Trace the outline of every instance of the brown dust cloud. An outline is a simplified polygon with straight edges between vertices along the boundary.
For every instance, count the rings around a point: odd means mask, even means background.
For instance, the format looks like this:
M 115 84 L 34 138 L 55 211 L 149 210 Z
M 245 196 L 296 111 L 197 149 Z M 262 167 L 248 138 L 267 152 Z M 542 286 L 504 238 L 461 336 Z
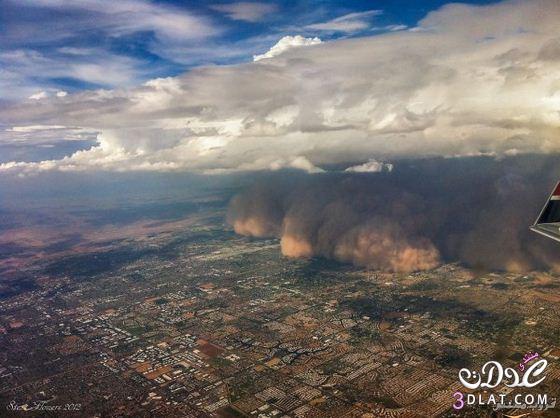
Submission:
M 349 173 L 334 169 L 322 174 L 304 174 L 300 172 L 281 172 L 267 174 L 232 198 L 226 218 L 237 234 L 258 238 L 279 237 L 283 256 L 299 258 L 321 257 L 378 270 L 394 272 L 408 272 L 431 269 L 445 262 L 458 262 L 473 268 L 519 272 L 534 270 L 560 270 L 560 245 L 529 231 L 529 225 L 533 222 L 554 184 L 560 177 L 560 157 L 531 155 L 501 159 L 483 157 L 412 160 L 398 161 L 391 172 L 369 173 Z

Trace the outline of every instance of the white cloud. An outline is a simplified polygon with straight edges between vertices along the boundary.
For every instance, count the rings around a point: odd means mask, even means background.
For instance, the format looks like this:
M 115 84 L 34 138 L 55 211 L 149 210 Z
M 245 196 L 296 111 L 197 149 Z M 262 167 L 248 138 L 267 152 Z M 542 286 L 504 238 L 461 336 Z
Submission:
M 238 65 L 199 67 L 179 77 L 154 80 L 139 87 L 91 91 L 68 95 L 63 100 L 55 97 L 3 106 L 0 111 L 3 126 L 56 125 L 73 127 L 89 134 L 97 132 L 97 145 L 59 160 L 0 165 L 1 171 L 32 172 L 45 170 L 182 170 L 217 172 L 294 167 L 312 172 L 324 165 L 377 158 L 378 162 L 418 156 L 501 155 L 534 152 L 541 153 L 560 152 L 560 57 L 555 46 L 560 42 L 560 3 L 555 0 L 537 0 L 525 2 L 515 0 L 486 6 L 449 5 L 426 16 L 415 31 L 396 31 L 374 36 L 326 42 L 311 48 L 290 48 L 266 60 Z M 59 138 L 79 132 L 54 131 Z
M 347 172 L 364 173 L 380 172 L 384 171 L 391 172 L 393 169 L 393 164 L 390 163 L 380 162 L 374 159 L 370 159 L 368 162 L 358 165 L 349 167 L 343 171 Z
M 316 37 L 312 38 L 306 38 L 300 35 L 294 36 L 285 36 L 282 38 L 265 53 L 264 54 L 256 55 L 253 58 L 254 61 L 259 61 L 263 59 L 270 58 L 277 56 L 283 53 L 288 50 L 299 47 L 305 46 L 316 45 L 321 43 L 320 39 Z
M 398 31 L 407 29 L 407 25 L 397 24 L 395 25 L 387 25 L 385 28 L 390 31 Z
M 382 14 L 382 10 L 369 10 L 369 11 L 350 13 L 325 22 L 308 25 L 306 28 L 319 31 L 338 32 L 351 33 L 366 29 L 370 27 L 370 21 L 372 17 Z
M 60 98 L 65 97 L 66 97 L 68 93 L 65 91 L 64 91 L 61 90 L 56 92 L 56 96 Z
M 22 126 L 13 126 L 0 131 L 0 144 L 5 145 L 16 145 L 43 146 L 64 141 L 95 141 L 97 137 L 97 132 L 78 127 L 59 125 L 24 125 Z
M 205 18 L 189 12 L 181 8 L 145 0 L 80 0 L 76 1 L 56 0 L 8 0 L 18 7 L 30 7 L 55 11 L 61 11 L 65 13 L 50 16 L 56 20 L 56 25 L 49 24 L 46 31 L 40 24 L 22 28 L 15 34 L 20 37 L 31 34 L 24 31 L 30 31 L 34 34 L 42 34 L 48 38 L 63 38 L 75 36 L 77 27 L 82 31 L 89 31 L 94 30 L 107 32 L 115 36 L 131 34 L 142 31 L 152 31 L 159 39 L 200 39 L 217 33 L 217 28 Z
M 122 53 L 116 53 L 115 44 L 124 43 L 128 37 L 133 36 L 142 40 L 151 53 L 172 61 L 171 53 L 180 49 L 193 48 L 210 38 L 222 33 L 222 28 L 207 17 L 189 11 L 184 8 L 147 0 L 8 0 L 3 2 L 2 9 L 11 17 L 2 22 L 2 35 L 0 39 L 0 89 L 3 93 L 3 99 L 12 100 L 28 96 L 38 90 L 46 90 L 60 79 L 64 79 L 110 87 L 126 87 L 137 84 L 161 70 L 151 59 L 136 53 L 132 54 L 123 49 Z M 192 49 L 186 55 L 193 57 Z
M 222 4 L 216 4 L 209 7 L 214 10 L 224 13 L 231 19 L 252 22 L 256 22 L 262 20 L 266 15 L 277 11 L 278 7 L 274 4 L 270 3 L 252 2 L 234 2 L 236 3 Z
M 378 26 L 370 28 L 371 31 L 390 31 L 392 32 L 404 30 L 408 28 L 408 26 L 400 24 L 393 24 L 395 25 Z
M 32 100 L 39 100 L 44 99 L 48 97 L 48 93 L 45 91 L 39 91 L 29 96 L 28 98 Z
M 66 127 L 61 125 L 30 125 L 26 126 L 15 126 L 5 130 L 8 132 L 16 132 L 27 133 L 45 130 L 50 130 L 55 129 L 57 130 L 62 129 L 66 129 Z
M 83 54 L 67 56 L 49 56 L 32 49 L 22 49 L 0 52 L 0 89 L 4 93 L 3 97 L 16 99 L 24 95 L 36 99 L 43 99 L 51 94 L 60 98 L 64 96 L 64 92 L 57 94 L 57 90 L 41 87 L 38 79 L 66 78 L 109 87 L 124 87 L 136 84 L 145 76 L 145 71 L 150 71 L 141 65 L 141 61 L 131 58 L 110 53 L 102 49 L 90 48 L 87 54 Z M 38 96 L 37 89 L 45 94 Z

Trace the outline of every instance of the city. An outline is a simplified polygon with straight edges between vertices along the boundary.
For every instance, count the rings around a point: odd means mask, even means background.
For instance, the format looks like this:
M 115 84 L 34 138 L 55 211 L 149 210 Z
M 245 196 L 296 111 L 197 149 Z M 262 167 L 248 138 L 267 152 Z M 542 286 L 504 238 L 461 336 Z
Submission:
M 103 268 L 95 261 L 103 258 L 103 251 L 49 260 L 35 288 L 1 298 L 0 305 L 0 346 L 5 347 L 0 356 L 0 403 L 27 409 L 38 408 L 45 412 L 48 405 L 66 406 L 89 416 L 343 417 L 493 416 L 491 406 L 454 411 L 452 394 L 461 388 L 457 371 L 464 367 L 479 367 L 491 358 L 515 366 L 529 346 L 551 362 L 545 382 L 537 388 L 550 394 L 560 394 L 559 339 L 560 286 L 553 274 L 478 273 L 450 263 L 433 270 L 409 274 L 374 272 L 322 259 L 296 260 L 280 256 L 277 240 L 254 240 L 234 235 L 226 225 L 213 223 L 220 213 L 192 215 L 191 228 L 173 233 L 110 243 L 112 251 L 141 254 Z M 496 391 L 507 394 L 513 390 L 503 386 Z

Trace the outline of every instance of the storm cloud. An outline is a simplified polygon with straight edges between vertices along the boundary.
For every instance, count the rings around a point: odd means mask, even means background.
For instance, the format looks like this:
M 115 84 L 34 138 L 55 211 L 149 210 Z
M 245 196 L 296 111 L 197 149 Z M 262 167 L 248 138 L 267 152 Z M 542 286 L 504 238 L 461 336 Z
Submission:
M 297 47 L 271 51 L 255 62 L 194 68 L 180 76 L 150 80 L 139 87 L 86 91 L 59 97 L 54 94 L 0 107 L 0 120 L 7 129 L 0 133 L 2 142 L 13 141 L 14 132 L 20 132 L 17 141 L 31 140 L 37 135 L 48 137 L 50 127 L 74 137 L 77 132 L 96 133 L 96 145 L 60 159 L 35 162 L 11 161 L 0 165 L 0 171 L 20 172 L 50 170 L 152 170 L 159 171 L 182 170 L 217 173 L 233 171 L 292 168 L 318 173 L 328 164 L 361 160 L 393 160 L 397 158 L 484 155 L 503 156 L 527 153 L 560 152 L 560 47 L 560 3 L 556 0 L 511 0 L 484 6 L 450 4 L 430 13 L 414 27 L 407 30 L 356 38 L 320 42 L 302 38 Z M 26 137 L 22 134 L 27 126 L 41 126 L 42 130 Z
M 345 172 L 309 175 L 290 173 L 270 175 L 233 198 L 229 205 L 228 220 L 238 234 L 256 237 L 280 237 L 282 254 L 290 257 L 324 257 L 384 271 L 408 272 L 433 268 L 445 262 L 460 262 L 474 268 L 520 272 L 536 269 L 560 270 L 560 246 L 528 230 L 560 173 L 560 156 L 532 156 L 498 159 L 480 157 L 399 161 L 392 172 L 358 174 Z

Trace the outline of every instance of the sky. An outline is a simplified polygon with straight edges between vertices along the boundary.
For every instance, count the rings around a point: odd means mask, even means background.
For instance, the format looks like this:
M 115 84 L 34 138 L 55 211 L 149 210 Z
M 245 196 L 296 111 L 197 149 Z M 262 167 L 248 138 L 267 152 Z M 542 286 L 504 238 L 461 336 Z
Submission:
M 379 33 L 412 27 L 428 12 L 442 5 L 444 1 L 347 1 L 223 2 L 123 0 L 117 2 L 105 0 L 6 0 L 0 18 L 3 34 L 0 39 L 4 99 L 58 91 L 74 92 L 84 89 L 134 86 L 151 78 L 177 75 L 192 67 L 207 64 L 228 64 L 250 60 L 253 56 L 265 52 L 278 40 L 287 35 L 318 36 L 325 40 Z
M 210 2 L 126 0 L 5 0 L 0 18 L 0 173 L 19 176 L 51 171 L 188 171 L 217 174 L 235 171 L 297 169 L 312 173 L 324 171 L 330 165 L 348 162 L 348 171 L 382 171 L 400 158 L 435 156 L 509 155 L 559 152 L 560 114 L 560 4 L 554 0 L 521 0 L 450 3 L 443 1 L 362 1 Z

